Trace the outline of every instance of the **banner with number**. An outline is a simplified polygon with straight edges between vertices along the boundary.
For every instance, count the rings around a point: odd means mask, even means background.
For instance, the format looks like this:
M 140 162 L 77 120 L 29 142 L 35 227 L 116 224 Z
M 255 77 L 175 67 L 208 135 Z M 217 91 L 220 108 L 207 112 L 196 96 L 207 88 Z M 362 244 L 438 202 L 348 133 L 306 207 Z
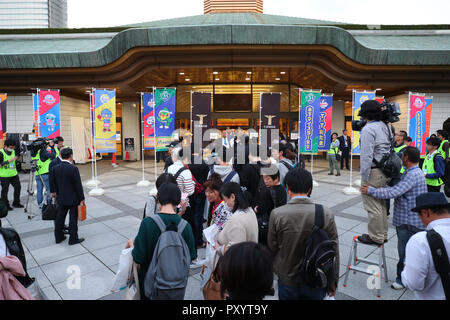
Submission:
M 60 101 L 60 97 L 59 90 L 38 90 L 38 100 L 39 108 L 38 106 L 39 120 L 39 136 L 48 138 L 53 139 L 61 135 Z
M 0 139 L 3 140 L 3 135 L 5 131 L 6 133 L 6 112 L 7 94 L 5 93 L 0 93 Z
M 360 120 L 360 117 L 358 115 L 361 108 L 362 103 L 368 100 L 374 100 L 376 92 L 375 91 L 371 92 L 365 92 L 367 91 L 361 92 L 353 91 L 353 108 L 352 106 L 353 114 L 353 120 Z M 360 132 L 356 131 L 353 131 L 352 148 L 352 153 L 355 154 L 360 154 Z
M 172 136 L 175 129 L 175 114 L 176 92 L 176 88 L 157 88 L 154 93 L 155 97 L 155 125 L 156 149 L 158 151 L 167 151 L 168 149 L 166 146 L 173 140 Z
M 279 141 L 279 135 L 275 137 L 272 137 L 271 130 L 277 129 L 279 130 L 280 117 L 280 113 L 281 93 L 261 93 L 261 129 L 264 130 L 267 138 L 266 144 L 271 147 L 273 140 Z M 262 130 L 260 138 L 264 136 L 263 132 Z
M 206 130 L 211 129 L 211 93 L 206 93 L 192 92 L 192 121 L 194 129 L 193 132 L 194 135 L 201 134 L 201 138 L 197 141 L 202 141 L 202 147 L 206 147 L 210 143 L 207 139 L 203 140 L 203 136 Z M 198 137 L 194 137 L 195 142 Z
M 145 150 L 153 150 L 155 146 L 155 126 L 154 107 L 155 103 L 154 102 L 153 93 L 142 93 L 143 115 L 142 114 L 143 123 L 144 147 Z
M 426 98 L 424 94 L 415 94 L 409 93 L 409 135 L 412 140 L 411 146 L 417 147 L 422 155 L 426 155 L 426 140 L 429 136 L 430 130 L 431 115 L 432 103 L 432 98 Z
M 300 90 L 300 96 L 299 129 L 299 153 L 307 153 L 316 154 L 318 151 L 318 142 L 320 106 L 321 91 L 306 91 Z
M 116 94 L 115 90 L 94 89 L 94 113 L 95 125 L 94 129 L 96 152 L 101 153 L 116 153 Z
M 333 101 L 333 95 L 322 95 L 320 101 L 319 127 L 318 137 L 318 150 L 325 151 L 329 151 L 331 142 L 332 119 Z

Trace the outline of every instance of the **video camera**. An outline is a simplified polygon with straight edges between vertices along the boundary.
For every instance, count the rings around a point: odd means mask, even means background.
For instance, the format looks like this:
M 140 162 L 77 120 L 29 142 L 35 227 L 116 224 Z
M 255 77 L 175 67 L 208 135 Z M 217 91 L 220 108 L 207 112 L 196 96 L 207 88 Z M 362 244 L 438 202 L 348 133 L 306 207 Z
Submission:
M 380 109 L 377 113 L 379 112 L 381 116 L 380 120 L 386 123 L 394 123 L 400 121 L 399 117 L 401 114 L 400 107 L 398 103 L 390 103 L 385 100 L 380 104 Z M 359 131 L 361 131 L 364 126 L 366 125 L 367 121 L 365 120 L 353 120 L 352 123 L 352 130 Z M 360 116 L 361 110 L 358 115 Z
M 36 155 L 38 151 L 46 148 L 52 140 L 44 137 L 40 138 L 38 138 L 35 140 L 26 145 L 26 149 L 31 152 L 31 156 L 33 157 L 36 156 Z

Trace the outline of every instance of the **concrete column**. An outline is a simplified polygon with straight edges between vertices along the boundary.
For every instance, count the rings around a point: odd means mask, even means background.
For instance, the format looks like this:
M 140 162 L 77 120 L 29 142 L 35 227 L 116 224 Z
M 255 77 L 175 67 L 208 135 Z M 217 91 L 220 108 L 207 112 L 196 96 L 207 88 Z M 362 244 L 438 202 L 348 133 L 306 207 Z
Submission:
M 141 139 L 140 130 L 141 124 L 139 120 L 139 115 L 140 109 L 138 100 L 135 102 L 124 102 L 122 112 L 122 131 L 123 159 L 125 159 L 126 152 L 125 147 L 125 138 L 134 138 L 134 151 L 129 152 L 130 160 L 141 160 Z

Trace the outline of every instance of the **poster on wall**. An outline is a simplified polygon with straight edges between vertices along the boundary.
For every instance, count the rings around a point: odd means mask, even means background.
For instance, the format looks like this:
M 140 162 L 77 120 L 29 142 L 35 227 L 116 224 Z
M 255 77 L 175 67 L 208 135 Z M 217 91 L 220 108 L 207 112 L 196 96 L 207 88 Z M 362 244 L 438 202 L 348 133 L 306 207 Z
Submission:
M 267 136 L 267 145 L 271 146 L 273 140 L 279 141 L 279 136 L 273 137 L 271 134 L 271 130 L 275 129 L 279 130 L 280 114 L 281 93 L 261 93 L 261 128 L 265 134 L 261 133 L 260 138 Z
M 318 150 L 325 151 L 329 151 L 331 142 L 332 119 L 333 103 L 333 94 L 322 94 L 320 101 L 319 125 L 318 140 Z
M 432 103 L 433 98 L 425 97 L 425 94 L 415 93 L 409 93 L 408 114 L 409 120 L 408 124 L 409 130 L 409 135 L 412 140 L 411 146 L 416 146 L 419 150 L 421 155 L 426 155 L 426 140 L 429 136 L 430 130 Z
M 38 90 L 38 111 L 39 117 L 38 121 L 39 131 L 39 137 L 46 137 L 50 139 L 53 139 L 61 135 L 61 128 L 60 105 L 60 95 L 59 90 Z
M 211 93 L 206 93 L 192 92 L 192 121 L 194 127 L 193 134 L 201 134 L 201 138 L 197 141 L 202 141 L 202 148 L 206 147 L 210 143 L 207 139 L 203 140 L 203 136 L 206 130 L 211 129 Z M 200 137 L 194 136 L 194 141 Z
M 153 93 L 143 93 L 142 95 L 143 115 L 142 113 L 143 124 L 144 146 L 144 150 L 153 150 L 155 146 L 155 126 L 154 107 L 155 103 L 154 102 Z
M 363 103 L 368 100 L 373 100 L 375 99 L 376 91 L 365 91 L 361 92 L 353 90 L 353 99 L 352 112 L 353 110 L 352 120 L 358 120 L 360 119 L 359 115 L 358 115 L 361 108 L 362 103 Z M 360 132 L 353 130 L 352 149 L 352 153 L 358 155 L 360 154 Z
M 5 131 L 6 133 L 6 112 L 7 94 L 5 93 L 0 93 L 0 140 L 3 140 L 3 135 Z
M 176 88 L 158 88 L 154 90 L 155 108 L 155 127 L 156 147 L 156 151 L 166 151 L 169 149 L 166 147 L 173 140 L 172 136 L 175 129 L 175 114 L 176 92 Z
M 316 90 L 306 91 L 300 90 L 300 96 L 299 127 L 299 152 L 301 153 L 318 154 L 318 142 L 320 106 L 321 90 Z
M 94 129 L 96 152 L 101 153 L 116 153 L 116 147 L 116 94 L 115 90 L 98 89 L 94 89 L 94 113 L 95 125 Z

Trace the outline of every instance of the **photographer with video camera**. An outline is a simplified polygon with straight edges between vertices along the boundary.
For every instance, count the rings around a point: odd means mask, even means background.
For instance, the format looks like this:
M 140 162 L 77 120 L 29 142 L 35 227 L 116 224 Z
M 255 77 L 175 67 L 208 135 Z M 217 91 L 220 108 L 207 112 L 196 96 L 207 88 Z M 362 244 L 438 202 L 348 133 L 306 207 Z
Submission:
M 51 161 L 55 159 L 57 155 L 55 144 L 54 140 L 48 140 L 44 139 L 39 145 L 40 147 L 34 156 L 32 154 L 32 159 L 37 161 L 37 166 L 36 175 L 43 179 L 36 179 L 37 191 L 37 202 L 40 209 L 45 210 L 44 206 L 42 205 L 43 201 L 43 183 L 45 184 L 46 192 L 46 205 L 50 204 L 51 198 L 50 194 L 49 173 L 49 168 Z
M 352 130 L 361 131 L 360 140 L 361 149 L 360 164 L 360 170 L 362 186 L 370 186 L 376 188 L 380 188 L 385 187 L 391 178 L 399 174 L 402 164 L 400 159 L 394 150 L 393 132 L 392 125 L 390 129 L 388 123 L 398 122 L 400 113 L 398 104 L 390 104 L 385 101 L 381 104 L 375 100 L 368 100 L 361 105 L 361 109 L 359 115 L 363 121 L 352 121 Z M 382 199 L 377 199 L 367 194 L 362 194 L 362 198 L 365 210 L 368 212 L 368 234 L 363 234 L 357 238 L 362 243 L 374 245 L 382 244 L 387 241 L 388 222 L 387 219 L 386 202 Z
M 18 174 L 16 167 L 16 161 L 18 158 L 15 153 L 15 144 L 14 140 L 7 139 L 4 144 L 4 148 L 0 150 L 0 178 L 2 191 L 1 192 L 1 199 L 5 206 L 7 207 L 8 211 L 12 211 L 13 209 L 10 205 L 8 199 L 8 192 L 10 183 L 14 188 L 14 198 L 12 206 L 16 208 L 23 208 L 23 205 L 20 204 L 20 198 L 21 186 Z

